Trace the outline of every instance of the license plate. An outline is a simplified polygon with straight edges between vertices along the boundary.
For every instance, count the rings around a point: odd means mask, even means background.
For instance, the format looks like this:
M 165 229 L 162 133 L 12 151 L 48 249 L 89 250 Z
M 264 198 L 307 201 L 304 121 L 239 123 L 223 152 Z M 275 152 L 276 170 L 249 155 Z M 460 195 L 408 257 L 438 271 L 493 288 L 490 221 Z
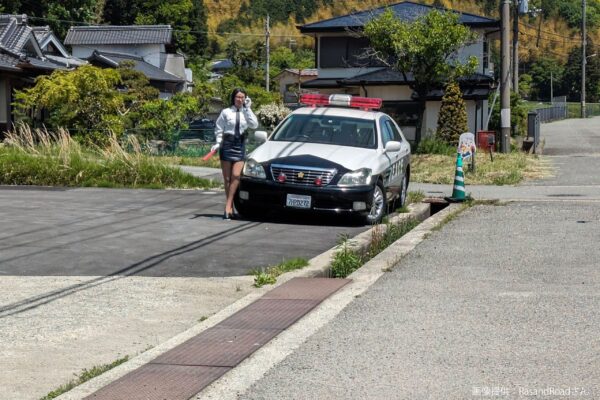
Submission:
M 286 206 L 290 207 L 297 208 L 309 209 L 311 206 L 311 196 L 299 195 L 291 194 L 287 194 L 286 202 Z

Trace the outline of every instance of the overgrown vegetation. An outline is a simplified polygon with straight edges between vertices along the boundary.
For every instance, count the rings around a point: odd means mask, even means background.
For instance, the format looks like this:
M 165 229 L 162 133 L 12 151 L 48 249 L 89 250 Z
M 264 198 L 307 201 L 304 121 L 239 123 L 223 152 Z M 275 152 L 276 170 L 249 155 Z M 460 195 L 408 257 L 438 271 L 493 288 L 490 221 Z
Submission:
M 150 188 L 206 188 L 216 186 L 212 182 L 192 176 L 158 159 L 144 154 L 139 143 L 135 137 L 130 137 L 121 145 L 114 135 L 110 136 L 105 147 L 89 147 L 79 144 L 63 129 L 53 132 L 43 129 L 32 129 L 25 125 L 19 125 L 16 130 L 8 133 L 4 143 L 0 148 L 0 184 L 11 185 L 77 186 Z
M 468 191 L 468 184 L 499 185 L 511 185 L 519 183 L 526 179 L 539 179 L 551 175 L 551 170 L 548 162 L 538 156 L 530 155 L 517 151 L 505 154 L 495 153 L 493 163 L 488 154 L 480 151 L 476 156 L 476 172 L 471 172 L 467 165 L 462 166 Z M 456 153 L 452 155 L 426 154 L 413 155 L 411 178 L 412 182 L 447 184 L 452 184 L 455 176 Z
M 251 274 L 255 276 L 254 283 L 254 287 L 262 287 L 262 286 L 276 283 L 277 277 L 284 273 L 303 268 L 308 265 L 308 261 L 303 258 L 294 258 L 292 259 L 286 260 L 277 265 L 264 268 L 256 269 L 251 271 Z
M 86 382 L 91 379 L 104 373 L 128 361 L 129 357 L 128 355 L 109 364 L 99 365 L 101 366 L 95 366 L 90 369 L 85 369 L 74 379 L 47 394 L 39 400 L 49 400 L 53 399 Z
M 334 255 L 330 268 L 332 277 L 339 278 L 345 278 L 364 264 L 411 230 L 419 224 L 420 221 L 410 218 L 396 224 L 389 222 L 384 225 L 374 226 L 371 231 L 372 235 L 370 243 L 364 251 L 355 248 L 347 236 L 341 237 L 338 246 L 339 250 Z

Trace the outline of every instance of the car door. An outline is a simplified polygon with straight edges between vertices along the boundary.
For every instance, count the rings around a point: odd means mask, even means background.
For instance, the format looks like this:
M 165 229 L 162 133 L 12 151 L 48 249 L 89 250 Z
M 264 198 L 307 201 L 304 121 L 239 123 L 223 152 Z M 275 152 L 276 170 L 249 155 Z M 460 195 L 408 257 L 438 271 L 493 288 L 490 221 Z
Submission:
M 399 130 L 389 116 L 383 116 L 380 121 L 380 125 L 382 132 L 382 142 L 384 149 L 387 142 L 392 141 L 398 141 L 403 145 L 399 151 L 386 153 L 385 154 L 388 160 L 389 164 L 384 174 L 384 182 L 386 187 L 398 187 L 401 185 L 405 164 L 404 158 L 406 153 L 407 143 L 402 136 Z

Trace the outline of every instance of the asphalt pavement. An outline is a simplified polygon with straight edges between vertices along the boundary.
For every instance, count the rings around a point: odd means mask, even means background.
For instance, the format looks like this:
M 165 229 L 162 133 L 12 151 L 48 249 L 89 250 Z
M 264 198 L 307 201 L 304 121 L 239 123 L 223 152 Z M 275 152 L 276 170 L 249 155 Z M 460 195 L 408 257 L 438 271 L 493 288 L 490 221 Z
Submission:
M 600 342 L 597 328 L 600 324 L 600 272 L 598 268 L 600 231 L 600 189 L 596 166 L 600 160 L 600 118 L 571 120 L 541 125 L 546 154 L 556 169 L 552 178 L 515 187 L 488 188 L 488 198 L 504 197 L 507 202 L 500 205 L 477 205 L 465 211 L 430 236 L 307 340 L 290 349 L 265 346 L 256 355 L 281 353 L 288 354 L 256 381 L 219 398 L 260 399 L 372 399 L 590 398 L 600 398 Z M 209 389 L 196 398 L 218 398 Z M 245 366 L 250 370 L 254 367 L 250 360 Z

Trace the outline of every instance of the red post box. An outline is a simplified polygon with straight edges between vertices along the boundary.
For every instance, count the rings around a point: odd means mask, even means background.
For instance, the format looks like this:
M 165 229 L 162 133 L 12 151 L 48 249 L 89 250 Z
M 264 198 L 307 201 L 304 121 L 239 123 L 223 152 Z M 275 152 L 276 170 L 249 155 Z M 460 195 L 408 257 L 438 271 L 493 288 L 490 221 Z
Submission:
M 495 150 L 495 143 L 496 131 L 477 131 L 477 147 L 482 150 L 485 151 Z

